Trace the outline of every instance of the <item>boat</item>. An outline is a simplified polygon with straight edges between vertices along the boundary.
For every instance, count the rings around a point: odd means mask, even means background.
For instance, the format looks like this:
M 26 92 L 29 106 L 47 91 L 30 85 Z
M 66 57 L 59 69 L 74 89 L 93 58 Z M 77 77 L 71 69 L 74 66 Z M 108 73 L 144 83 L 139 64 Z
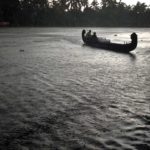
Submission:
M 109 40 L 105 39 L 101 39 L 97 38 L 99 40 L 93 40 L 93 38 L 91 37 L 86 37 L 86 30 L 82 30 L 82 39 L 85 44 L 85 45 L 97 48 L 109 50 L 119 52 L 125 53 L 129 53 L 129 52 L 134 50 L 137 46 L 138 41 L 138 37 L 136 33 L 132 33 L 130 37 L 131 37 L 131 41 L 130 43 L 122 44 L 117 43 L 113 43 Z

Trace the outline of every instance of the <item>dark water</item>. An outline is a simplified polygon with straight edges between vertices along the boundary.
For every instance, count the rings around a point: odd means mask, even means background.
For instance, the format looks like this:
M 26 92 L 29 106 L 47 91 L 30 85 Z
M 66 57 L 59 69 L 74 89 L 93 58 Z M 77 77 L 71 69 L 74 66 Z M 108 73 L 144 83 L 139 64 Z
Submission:
M 118 43 L 123 43 L 123 41 L 130 41 L 130 33 L 137 32 L 139 39 L 139 43 L 137 49 L 130 54 L 125 54 L 119 53 L 87 47 L 82 45 L 81 34 L 82 28 L 1 28 L 0 31 L 0 150 L 5 150 L 9 149 L 14 150 L 104 150 L 150 150 L 150 28 L 95 28 L 98 35 L 107 37 Z

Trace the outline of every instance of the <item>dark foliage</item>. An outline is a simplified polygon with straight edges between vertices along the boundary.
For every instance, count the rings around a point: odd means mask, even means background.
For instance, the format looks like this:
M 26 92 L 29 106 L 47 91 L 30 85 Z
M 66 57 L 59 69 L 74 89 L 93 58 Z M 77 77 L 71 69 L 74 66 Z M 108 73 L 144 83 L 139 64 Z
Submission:
M 94 0 L 90 5 L 88 1 L 89 0 L 32 0 L 0 0 L 0 22 L 4 21 L 9 23 L 13 26 L 112 26 L 117 26 L 115 27 L 123 26 L 128 27 L 132 26 L 139 27 L 150 27 L 150 8 L 144 3 L 137 2 L 136 6 L 131 6 L 126 4 L 122 2 L 118 2 L 115 0 L 100 0 L 102 1 Z

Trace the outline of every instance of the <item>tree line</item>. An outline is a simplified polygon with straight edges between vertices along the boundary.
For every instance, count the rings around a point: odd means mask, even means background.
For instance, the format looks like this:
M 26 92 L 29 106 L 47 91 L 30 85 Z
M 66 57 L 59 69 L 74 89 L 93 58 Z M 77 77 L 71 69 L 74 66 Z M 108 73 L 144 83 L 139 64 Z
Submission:
M 128 5 L 121 1 L 113 0 L 93 0 L 90 4 L 88 0 L 12 0 L 0 0 L 0 22 L 9 22 L 11 26 L 68 26 L 96 26 L 119 27 L 150 27 L 150 7 L 145 4 L 146 3 L 137 2 L 137 4 L 132 6 Z

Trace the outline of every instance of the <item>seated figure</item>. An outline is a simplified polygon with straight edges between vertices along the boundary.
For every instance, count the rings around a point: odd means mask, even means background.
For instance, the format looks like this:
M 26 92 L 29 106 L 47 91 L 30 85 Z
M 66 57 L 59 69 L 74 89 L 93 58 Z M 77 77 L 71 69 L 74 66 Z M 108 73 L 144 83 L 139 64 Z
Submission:
M 86 38 L 91 38 L 91 30 L 89 30 L 86 35 Z
M 95 31 L 92 36 L 92 40 L 93 42 L 97 42 L 98 40 L 98 38 Z

